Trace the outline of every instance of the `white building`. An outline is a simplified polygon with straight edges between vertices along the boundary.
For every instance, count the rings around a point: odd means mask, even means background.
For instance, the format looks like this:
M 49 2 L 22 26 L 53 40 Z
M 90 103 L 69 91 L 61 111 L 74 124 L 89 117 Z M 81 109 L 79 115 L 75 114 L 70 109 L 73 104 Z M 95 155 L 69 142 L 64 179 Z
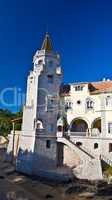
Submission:
M 112 81 L 109 80 L 105 81 L 107 80 L 103 81 L 87 83 L 76 83 L 68 85 L 63 87 L 62 95 L 65 102 L 65 106 L 67 122 L 69 126 L 67 131 L 70 132 L 70 136 L 72 137 L 75 142 L 79 143 L 79 145 L 85 148 L 90 148 L 88 149 L 99 156 L 102 154 L 110 156 L 110 154 L 112 151 Z
M 111 165 L 112 165 L 112 94 L 112 81 L 108 80 L 104 80 L 99 82 L 83 83 L 76 83 L 65 85 L 62 84 L 63 78 L 63 74 L 60 62 L 60 57 L 58 53 L 53 52 L 51 41 L 49 35 L 46 34 L 41 50 L 37 51 L 33 59 L 33 71 L 30 72 L 27 83 L 27 90 L 26 105 L 24 106 L 23 115 L 22 129 L 20 133 L 12 132 L 8 148 L 8 153 L 11 153 L 13 145 L 15 154 L 17 154 L 16 165 L 16 170 L 29 174 L 35 174 L 52 178 L 61 177 L 65 178 L 71 174 L 80 178 L 95 179 L 102 179 L 101 159 Z M 15 144 L 13 144 L 14 138 L 15 136 Z

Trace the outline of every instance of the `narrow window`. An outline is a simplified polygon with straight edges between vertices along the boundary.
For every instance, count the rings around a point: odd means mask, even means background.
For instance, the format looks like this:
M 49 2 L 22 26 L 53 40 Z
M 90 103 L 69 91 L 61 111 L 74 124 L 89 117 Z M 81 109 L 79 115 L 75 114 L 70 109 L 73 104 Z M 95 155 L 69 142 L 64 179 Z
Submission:
M 66 102 L 65 107 L 66 111 L 68 109 L 72 109 L 72 102 Z
M 53 97 L 49 96 L 47 98 L 47 111 L 53 111 L 55 107 L 55 102 Z
M 108 133 L 112 134 L 112 122 L 111 122 L 109 123 L 108 124 Z
M 83 90 L 83 86 L 79 86 L 81 85 L 75 87 L 75 91 L 82 91 Z
M 80 86 L 78 86 L 78 91 L 80 91 Z
M 98 147 L 98 143 L 95 143 L 94 145 L 94 149 L 97 149 Z
M 88 100 L 87 102 L 86 105 L 87 103 L 87 108 L 89 108 L 91 106 L 89 105 L 90 103 Z
M 90 108 L 93 108 L 93 101 L 90 101 Z
M 80 89 L 81 89 L 82 92 L 83 90 L 83 86 L 82 85 Z
M 75 88 L 75 91 L 77 91 L 77 85 Z
M 86 101 L 86 105 L 87 109 L 93 109 L 94 105 L 94 103 L 91 99 L 87 99 Z
M 63 127 L 62 126 L 58 126 L 58 131 L 61 132 L 63 131 Z
M 46 148 L 50 148 L 51 144 L 51 142 L 52 141 L 48 140 L 46 142 Z
M 109 143 L 109 152 L 112 152 L 112 143 Z
M 48 83 L 53 83 L 53 75 L 49 75 L 47 76 L 48 78 Z

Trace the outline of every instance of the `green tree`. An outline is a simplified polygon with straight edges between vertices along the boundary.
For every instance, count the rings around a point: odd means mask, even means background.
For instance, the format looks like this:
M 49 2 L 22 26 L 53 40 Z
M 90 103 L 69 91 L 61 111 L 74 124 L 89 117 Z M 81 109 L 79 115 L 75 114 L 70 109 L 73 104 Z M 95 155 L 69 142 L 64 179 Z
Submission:
M 16 113 L 12 113 L 11 111 L 5 109 L 4 111 L 4 109 L 0 109 L 0 135 L 5 136 L 7 136 L 10 132 L 12 129 L 12 124 L 11 120 L 14 119 L 22 117 L 22 110 Z M 20 130 L 21 128 L 21 121 L 20 121 L 15 124 L 15 128 L 16 130 Z

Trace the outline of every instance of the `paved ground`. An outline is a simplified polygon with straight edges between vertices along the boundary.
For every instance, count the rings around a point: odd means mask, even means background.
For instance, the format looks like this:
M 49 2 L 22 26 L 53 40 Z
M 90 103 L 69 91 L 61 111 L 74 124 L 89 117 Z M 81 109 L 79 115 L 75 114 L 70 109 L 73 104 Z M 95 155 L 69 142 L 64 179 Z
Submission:
M 3 153 L 1 149 L 0 152 L 0 200 L 47 200 L 84 200 L 88 199 L 97 200 L 112 200 L 112 196 L 111 195 L 108 197 L 98 197 L 94 196 L 94 193 L 84 190 L 81 192 L 76 193 L 77 188 L 78 190 L 80 189 L 80 185 L 77 187 L 76 184 L 72 183 L 71 183 L 67 185 L 56 185 L 52 183 L 45 182 L 35 179 L 31 179 L 31 178 L 24 175 L 18 174 L 19 173 L 15 172 L 14 167 L 10 164 L 6 162 L 4 162 L 4 151 Z M 83 189 L 82 185 L 81 187 L 81 191 Z M 69 189 L 70 188 L 72 188 L 73 186 L 73 189 Z M 88 188 L 88 186 L 85 187 Z M 68 187 L 68 193 L 67 190 Z M 75 187 L 75 191 L 74 189 Z
M 33 180 L 27 177 L 18 174 L 13 172 L 13 168 L 5 163 L 3 164 L 0 163 L 0 200 L 5 200 L 5 197 L 12 200 L 12 199 L 25 200 L 40 200 L 52 198 L 55 200 L 60 199 L 62 199 L 62 195 L 61 197 L 62 192 L 57 187 L 55 190 L 55 187 L 40 182 L 36 180 Z M 8 166 L 8 170 L 7 168 Z M 4 171 L 3 169 L 4 167 Z
M 12 200 L 42 200 L 46 199 L 61 200 L 65 199 L 65 197 L 63 195 L 63 191 L 62 187 L 58 186 L 55 185 L 55 186 L 50 183 L 48 184 L 44 183 L 41 181 L 32 179 L 29 177 L 19 174 L 16 171 L 15 173 L 14 167 L 10 164 L 6 162 L 4 162 L 4 153 L 1 149 L 0 152 L 0 200 L 7 200 L 5 199 Z

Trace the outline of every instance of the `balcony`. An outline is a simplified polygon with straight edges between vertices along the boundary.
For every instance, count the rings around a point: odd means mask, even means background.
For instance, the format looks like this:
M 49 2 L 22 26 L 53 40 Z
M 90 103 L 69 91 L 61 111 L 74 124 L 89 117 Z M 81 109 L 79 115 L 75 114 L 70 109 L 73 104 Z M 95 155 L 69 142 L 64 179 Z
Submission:
M 95 137 L 101 137 L 102 135 L 103 134 L 98 131 L 94 132 L 95 131 L 91 130 L 88 132 L 76 132 L 70 131 L 62 133 L 64 132 L 57 132 L 57 137 L 64 137 L 62 136 L 71 137 L 82 137 L 86 138 Z

